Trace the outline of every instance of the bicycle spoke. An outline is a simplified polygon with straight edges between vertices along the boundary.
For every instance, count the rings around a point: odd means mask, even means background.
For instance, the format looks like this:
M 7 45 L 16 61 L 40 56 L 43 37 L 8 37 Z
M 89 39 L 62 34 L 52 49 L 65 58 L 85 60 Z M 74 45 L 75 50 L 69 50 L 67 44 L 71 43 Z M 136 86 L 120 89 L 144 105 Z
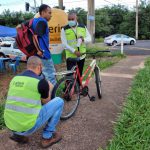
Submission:
M 63 119 L 67 119 L 73 115 L 77 108 L 79 103 L 80 97 L 79 87 L 78 84 L 74 84 L 74 79 L 72 78 L 67 77 L 63 79 L 59 82 L 55 92 L 55 97 L 57 96 L 61 97 L 64 101 L 64 107 L 61 118 Z

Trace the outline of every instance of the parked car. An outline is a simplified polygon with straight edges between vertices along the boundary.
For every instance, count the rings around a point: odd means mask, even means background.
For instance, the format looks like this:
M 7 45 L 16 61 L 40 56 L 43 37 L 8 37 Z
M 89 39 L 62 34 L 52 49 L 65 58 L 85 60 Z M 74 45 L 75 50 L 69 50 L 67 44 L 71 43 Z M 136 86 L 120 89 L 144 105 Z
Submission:
M 114 34 L 115 35 L 111 35 L 107 37 L 105 37 L 104 42 L 105 44 L 110 45 L 114 45 L 118 43 L 119 45 L 121 43 L 121 39 L 123 38 L 123 43 L 126 44 L 134 45 L 136 42 L 137 41 L 133 38 L 123 34 Z M 120 36 L 122 35 L 122 37 Z
M 15 42 L 15 39 L 11 37 L 0 37 L 0 45 L 2 45 L 4 43 Z
M 15 40 L 13 41 L 2 41 L 0 45 L 0 57 L 8 57 L 13 58 L 17 56 L 20 56 L 21 58 L 21 60 L 26 61 L 26 55 L 18 49 L 17 45 L 16 44 Z

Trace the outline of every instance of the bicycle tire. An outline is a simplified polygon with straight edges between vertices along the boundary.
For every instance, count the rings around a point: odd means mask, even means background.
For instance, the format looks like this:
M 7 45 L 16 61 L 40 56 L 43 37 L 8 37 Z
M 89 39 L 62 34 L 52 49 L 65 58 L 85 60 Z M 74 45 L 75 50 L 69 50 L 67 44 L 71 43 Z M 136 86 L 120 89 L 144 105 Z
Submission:
M 102 97 L 102 92 L 101 83 L 101 79 L 99 71 L 99 68 L 96 66 L 94 70 L 95 74 L 95 82 L 97 90 L 98 98 L 101 99 Z
M 56 85 L 54 87 L 52 94 L 52 98 L 57 97 L 59 97 L 63 99 L 64 101 L 64 106 L 62 114 L 60 119 L 62 120 L 66 120 L 73 116 L 75 113 L 78 107 L 80 100 L 80 89 L 78 84 L 77 81 L 73 87 L 74 82 L 74 78 L 69 76 L 67 76 L 62 78 L 56 83 Z M 74 86 L 75 88 L 73 89 L 76 89 L 72 96 L 70 96 L 71 91 Z

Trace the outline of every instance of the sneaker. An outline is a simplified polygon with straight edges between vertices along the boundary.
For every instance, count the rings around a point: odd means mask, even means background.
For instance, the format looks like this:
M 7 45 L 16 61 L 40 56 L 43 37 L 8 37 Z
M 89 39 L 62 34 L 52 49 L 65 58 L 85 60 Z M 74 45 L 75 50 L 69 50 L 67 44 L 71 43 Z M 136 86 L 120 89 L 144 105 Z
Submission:
M 62 138 L 61 134 L 57 132 L 55 132 L 51 135 L 53 136 L 49 139 L 46 139 L 42 138 L 41 144 L 43 148 L 46 148 L 53 145 L 54 144 L 60 141 Z
M 14 134 L 9 138 L 12 140 L 21 144 L 24 144 L 29 142 L 29 138 L 25 136 Z

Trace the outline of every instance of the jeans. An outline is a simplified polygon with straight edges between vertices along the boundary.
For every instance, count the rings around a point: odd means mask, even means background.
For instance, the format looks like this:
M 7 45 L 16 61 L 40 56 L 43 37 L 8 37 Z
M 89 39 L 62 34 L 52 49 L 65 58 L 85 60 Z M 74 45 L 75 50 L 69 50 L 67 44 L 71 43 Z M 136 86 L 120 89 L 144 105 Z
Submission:
M 76 62 L 75 61 L 71 61 L 69 58 L 66 60 L 67 70 L 71 70 L 72 68 L 72 67 L 76 66 Z M 79 69 L 80 75 L 81 77 L 82 75 L 83 70 L 85 59 L 86 58 L 82 59 L 78 62 L 77 63 Z M 78 77 L 77 80 L 80 86 L 80 81 Z
M 49 80 L 54 86 L 56 84 L 56 80 L 55 73 L 56 72 L 54 66 L 52 58 L 50 59 L 41 59 L 43 66 L 43 70 L 42 71 L 48 81 Z
M 59 122 L 62 111 L 63 110 L 64 102 L 61 98 L 57 97 L 51 100 L 46 104 L 42 106 L 41 110 L 34 126 L 34 128 L 33 126 L 30 130 L 23 132 L 13 132 L 16 134 L 26 136 L 30 135 L 36 131 L 40 128 L 46 123 L 47 123 L 44 129 L 43 130 L 43 138 L 48 139 L 52 136 L 52 132 L 53 134 L 56 130 L 56 126 L 58 123 Z

